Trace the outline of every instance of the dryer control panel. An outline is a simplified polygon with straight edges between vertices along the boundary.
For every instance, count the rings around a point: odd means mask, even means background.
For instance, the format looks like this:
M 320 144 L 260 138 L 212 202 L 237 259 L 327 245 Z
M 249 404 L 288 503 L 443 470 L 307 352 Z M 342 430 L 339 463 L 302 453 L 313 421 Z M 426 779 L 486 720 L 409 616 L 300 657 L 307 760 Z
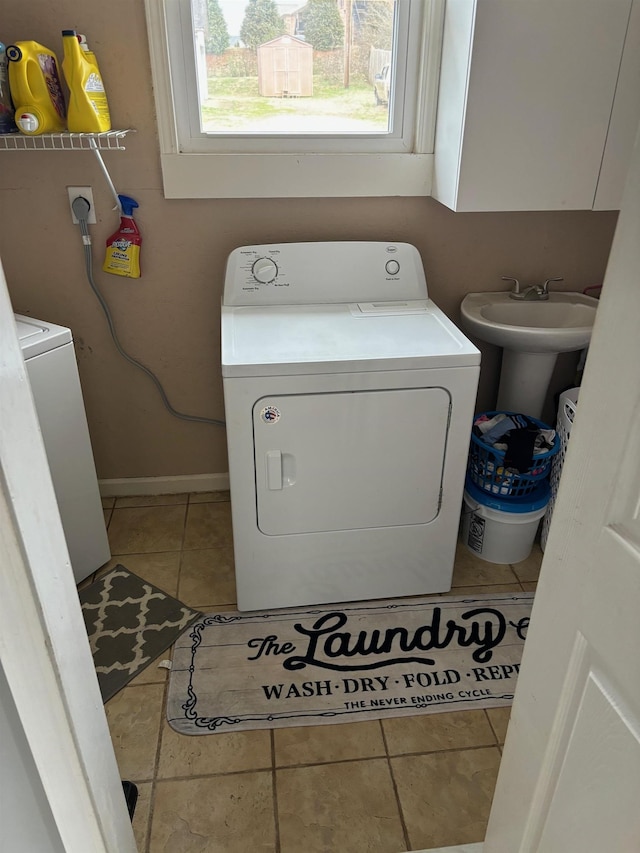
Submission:
M 420 256 L 416 248 L 410 244 L 376 241 L 343 241 L 339 242 L 312 242 L 256 245 L 237 248 L 230 255 L 227 263 L 223 301 L 224 305 L 240 305 L 323 304 L 396 302 L 400 300 L 424 300 L 428 298 L 426 281 Z

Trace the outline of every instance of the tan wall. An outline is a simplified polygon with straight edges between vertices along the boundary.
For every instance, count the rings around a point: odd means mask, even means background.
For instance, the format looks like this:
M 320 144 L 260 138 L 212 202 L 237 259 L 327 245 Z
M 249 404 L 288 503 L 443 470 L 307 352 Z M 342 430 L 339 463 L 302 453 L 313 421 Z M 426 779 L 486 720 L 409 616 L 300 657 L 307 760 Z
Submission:
M 179 421 L 166 413 L 152 384 L 114 351 L 100 307 L 86 282 L 79 228 L 71 224 L 66 185 L 92 185 L 99 223 L 92 227 L 96 279 L 111 307 L 124 347 L 159 373 L 173 406 L 184 412 L 219 418 L 224 417 L 219 352 L 219 307 L 226 258 L 232 249 L 243 244 L 300 240 L 375 239 L 406 241 L 417 245 L 424 261 L 431 297 L 457 322 L 461 297 L 468 291 L 501 289 L 500 275 L 520 276 L 527 283 L 563 274 L 567 288 L 578 290 L 602 281 L 616 220 L 615 213 L 572 212 L 481 214 L 455 214 L 429 198 L 225 200 L 167 200 L 163 198 L 144 16 L 143 0 L 113 0 L 103 3 L 60 0 L 53 6 L 46 0 L 6 0 L 0 24 L 0 40 L 36 39 L 62 55 L 60 29 L 74 27 L 87 34 L 107 85 L 114 127 L 136 127 L 137 133 L 127 138 L 127 150 L 103 155 L 119 191 L 133 196 L 141 204 L 137 217 L 143 236 L 143 278 L 133 281 L 101 273 L 105 240 L 119 223 L 105 182 L 91 152 L 0 152 L 0 250 L 15 311 L 72 327 L 99 478 L 116 478 L 226 472 L 227 468 L 224 429 Z M 478 410 L 494 405 L 498 367 L 497 350 L 485 347 Z

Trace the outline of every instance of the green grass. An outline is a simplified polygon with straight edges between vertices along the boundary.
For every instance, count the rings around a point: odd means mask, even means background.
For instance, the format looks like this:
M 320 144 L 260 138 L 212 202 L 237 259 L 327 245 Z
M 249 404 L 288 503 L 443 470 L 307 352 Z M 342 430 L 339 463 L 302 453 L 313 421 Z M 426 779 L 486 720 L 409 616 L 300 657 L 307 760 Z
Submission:
M 291 133 L 295 132 L 295 116 L 303 117 L 308 121 L 314 119 L 326 125 L 334 123 L 338 131 L 341 121 L 353 129 L 383 132 L 387 129 L 388 114 L 386 109 L 376 106 L 372 86 L 355 81 L 347 90 L 343 85 L 314 76 L 314 93 L 312 97 L 286 99 L 263 97 L 258 94 L 258 77 L 211 77 L 209 81 L 209 97 L 202 109 L 202 116 L 205 129 L 213 132 L 248 129 L 259 131 L 261 122 L 288 116 L 292 122 Z M 357 127 L 358 123 L 363 123 L 363 128 Z
M 208 93 L 210 98 L 231 96 L 251 98 L 258 97 L 258 77 L 208 77 Z

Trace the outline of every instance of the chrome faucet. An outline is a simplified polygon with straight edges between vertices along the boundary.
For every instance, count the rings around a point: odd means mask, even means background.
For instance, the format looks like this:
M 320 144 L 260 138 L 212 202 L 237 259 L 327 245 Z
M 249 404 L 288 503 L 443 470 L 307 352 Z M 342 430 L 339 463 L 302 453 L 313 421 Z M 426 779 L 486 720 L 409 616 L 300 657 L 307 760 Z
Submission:
M 549 299 L 549 284 L 552 282 L 563 281 L 563 277 L 550 278 L 546 280 L 540 285 L 531 285 L 522 290 L 519 280 L 515 278 L 507 277 L 502 276 L 502 280 L 514 282 L 513 288 L 509 293 L 509 297 L 516 300 L 544 301 Z

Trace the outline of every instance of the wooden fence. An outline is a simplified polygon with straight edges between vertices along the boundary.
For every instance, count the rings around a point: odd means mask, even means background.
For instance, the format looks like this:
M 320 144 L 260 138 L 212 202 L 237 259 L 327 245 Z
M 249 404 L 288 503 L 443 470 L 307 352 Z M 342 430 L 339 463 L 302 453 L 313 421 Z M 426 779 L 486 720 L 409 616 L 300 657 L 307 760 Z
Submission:
M 368 76 L 369 82 L 373 83 L 376 74 L 380 73 L 383 67 L 391 63 L 392 51 L 380 49 L 371 48 L 369 58 Z

